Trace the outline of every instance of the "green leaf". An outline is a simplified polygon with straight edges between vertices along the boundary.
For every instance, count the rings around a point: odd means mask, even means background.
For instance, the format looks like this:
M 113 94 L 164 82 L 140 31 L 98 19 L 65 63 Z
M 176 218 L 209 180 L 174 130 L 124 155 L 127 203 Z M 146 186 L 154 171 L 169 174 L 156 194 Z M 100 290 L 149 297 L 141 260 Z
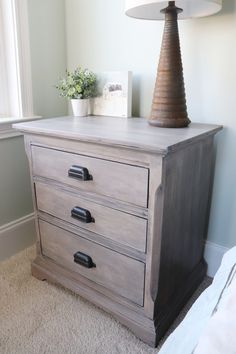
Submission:
M 60 79 L 56 87 L 58 89 L 60 96 L 70 98 L 87 98 L 94 97 L 96 94 L 97 86 L 97 82 L 96 75 L 91 71 L 87 69 L 82 69 L 81 67 L 77 67 L 72 73 L 66 70 L 66 74 L 64 78 Z

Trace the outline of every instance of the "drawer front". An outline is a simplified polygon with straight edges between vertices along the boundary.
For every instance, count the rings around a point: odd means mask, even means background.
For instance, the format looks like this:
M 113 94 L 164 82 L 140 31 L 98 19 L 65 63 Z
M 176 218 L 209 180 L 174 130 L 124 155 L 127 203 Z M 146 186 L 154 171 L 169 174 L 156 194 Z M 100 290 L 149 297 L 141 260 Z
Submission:
M 141 262 L 137 261 L 77 236 L 62 229 L 43 221 L 39 221 L 42 249 L 43 254 L 66 268 L 78 273 L 96 283 L 103 286 L 117 294 L 122 296 L 143 307 L 144 275 L 145 265 Z M 74 255 L 79 253 L 89 256 L 92 263 L 97 266 L 89 268 L 74 262 Z
M 77 188 L 83 191 L 90 192 L 110 197 L 137 205 L 143 207 L 147 207 L 148 179 L 148 169 L 110 161 L 60 151 L 36 146 L 32 146 L 33 164 L 33 174 L 55 180 Z M 74 173 L 72 166 L 78 166 L 84 168 L 79 170 L 78 174 Z M 78 179 L 87 175 L 92 176 L 92 179 L 84 180 Z M 69 177 L 68 174 L 69 169 L 74 177 Z
M 145 252 L 146 246 L 146 235 L 147 221 L 144 219 L 97 204 L 86 200 L 77 195 L 72 194 L 54 187 L 41 183 L 36 183 L 36 192 L 38 209 L 49 214 L 83 228 L 96 233 L 120 243 L 131 247 L 140 251 Z M 83 217 L 88 216 L 86 221 Z M 71 215 L 73 212 L 73 218 Z

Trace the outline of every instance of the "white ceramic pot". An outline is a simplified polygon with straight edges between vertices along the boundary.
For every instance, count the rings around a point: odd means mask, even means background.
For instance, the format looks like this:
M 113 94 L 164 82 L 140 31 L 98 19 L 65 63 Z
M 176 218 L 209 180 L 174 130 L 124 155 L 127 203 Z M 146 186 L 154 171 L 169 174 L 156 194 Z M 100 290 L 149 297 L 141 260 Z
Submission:
M 83 117 L 88 116 L 89 108 L 89 99 L 71 99 L 72 108 L 73 112 L 73 115 L 79 117 Z

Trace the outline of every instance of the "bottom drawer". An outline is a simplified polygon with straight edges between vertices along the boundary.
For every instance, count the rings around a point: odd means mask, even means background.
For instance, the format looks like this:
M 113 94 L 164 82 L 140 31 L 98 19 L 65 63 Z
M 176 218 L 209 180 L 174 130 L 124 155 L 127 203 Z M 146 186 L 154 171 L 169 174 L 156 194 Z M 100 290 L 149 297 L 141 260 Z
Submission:
M 40 219 L 39 224 L 41 239 L 42 253 L 64 267 L 80 274 L 98 284 L 103 286 L 143 307 L 144 277 L 145 265 L 141 262 L 128 257 L 87 240 L 72 233 L 41 220 Z M 86 267 L 91 265 L 91 269 Z M 81 261 L 83 264 L 76 263 Z M 75 253 L 77 256 L 74 260 Z M 90 257 L 82 256 L 86 255 Z

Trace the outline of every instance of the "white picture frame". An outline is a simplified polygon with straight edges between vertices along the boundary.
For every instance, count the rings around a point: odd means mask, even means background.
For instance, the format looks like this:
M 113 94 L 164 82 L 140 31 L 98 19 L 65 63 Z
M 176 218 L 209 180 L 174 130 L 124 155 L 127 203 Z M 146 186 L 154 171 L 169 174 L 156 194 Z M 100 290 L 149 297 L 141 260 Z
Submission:
M 108 71 L 97 74 L 98 80 L 98 96 L 93 99 L 92 106 L 92 115 L 105 116 L 111 116 L 127 118 L 132 116 L 132 71 Z

